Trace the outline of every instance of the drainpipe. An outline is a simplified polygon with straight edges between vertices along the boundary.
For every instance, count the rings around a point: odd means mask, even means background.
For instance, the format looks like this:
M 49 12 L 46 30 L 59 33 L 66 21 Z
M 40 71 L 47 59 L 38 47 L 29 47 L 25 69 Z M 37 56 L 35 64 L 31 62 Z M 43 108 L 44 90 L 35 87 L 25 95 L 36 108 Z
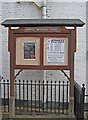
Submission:
M 46 19 L 46 0 L 43 0 L 42 3 L 42 17 L 41 15 L 42 19 Z M 46 80 L 47 76 L 46 73 L 47 75 L 47 71 L 46 70 L 42 70 L 42 77 L 44 81 L 45 84 L 47 80 L 47 78 Z M 45 88 L 44 101 L 46 104 L 46 88 Z
M 43 0 L 42 3 L 42 19 L 46 19 L 46 0 Z

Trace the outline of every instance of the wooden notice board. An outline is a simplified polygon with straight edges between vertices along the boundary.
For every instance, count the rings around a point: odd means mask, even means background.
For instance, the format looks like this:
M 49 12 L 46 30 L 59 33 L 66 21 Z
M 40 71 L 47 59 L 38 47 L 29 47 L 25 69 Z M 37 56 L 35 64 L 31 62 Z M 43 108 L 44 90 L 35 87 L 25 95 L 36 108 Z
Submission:
M 37 34 L 15 34 L 14 38 L 15 46 L 14 45 L 15 53 L 15 64 L 14 64 L 16 68 L 30 68 L 48 69 L 58 69 L 60 68 L 69 69 L 70 55 L 69 51 L 70 47 L 70 35 L 68 34 Z

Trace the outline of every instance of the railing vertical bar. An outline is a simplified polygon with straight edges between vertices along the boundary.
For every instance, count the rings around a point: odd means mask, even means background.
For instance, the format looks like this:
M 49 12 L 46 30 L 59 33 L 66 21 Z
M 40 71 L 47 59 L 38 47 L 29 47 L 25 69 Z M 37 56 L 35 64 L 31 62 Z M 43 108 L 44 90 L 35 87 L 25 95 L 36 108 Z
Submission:
M 27 113 L 28 111 L 28 79 L 27 81 Z
M 24 79 L 23 81 L 23 112 L 24 110 L 24 101 L 25 103 L 24 98 L 24 92 L 25 94 L 24 87 Z
M 19 82 L 19 110 L 21 110 L 21 104 L 20 106 L 21 102 L 21 97 L 20 92 L 21 94 L 20 85 L 20 79 Z
M 35 82 L 35 113 L 36 111 L 36 80 Z
M 17 91 L 16 86 L 17 88 L 16 83 L 16 79 L 14 85 L 15 83 L 15 107 L 17 113 Z
M 4 88 L 4 112 L 6 112 L 6 104 L 5 93 L 6 93 L 5 88 L 5 80 L 3 80 L 4 84 L 3 82 Z
M 55 114 L 56 112 L 56 80 L 55 82 Z
M 40 111 L 40 79 L 39 81 L 39 113 Z
M 51 114 L 52 112 L 52 80 L 51 82 Z
M 32 79 L 31 81 L 31 113 L 32 111 Z
M 64 115 L 64 80 L 63 83 L 63 107 L 62 110 L 63 108 L 62 112 Z
M 66 98 L 67 96 L 66 101 L 66 113 L 67 115 L 68 105 L 68 80 L 67 83 L 67 93 Z
M 46 102 L 47 107 L 46 105 L 47 111 L 48 114 L 48 81 L 47 82 L 46 86 L 47 84 L 47 99 L 46 101 L 47 103 Z
M 44 86 L 44 80 L 43 83 L 43 113 L 44 111 L 44 89 L 45 91 Z
M 84 107 L 85 95 L 85 84 L 82 84 L 82 89 L 81 87 L 82 91 L 82 97 L 81 100 L 82 98 L 81 104 L 82 102 L 81 106 L 82 112 L 81 113 L 83 120 L 84 120 Z
M 9 111 L 9 80 L 7 80 L 7 85 L 8 97 L 8 113 Z
M 58 112 L 60 115 L 60 80 L 59 82 L 59 86 L 58 84 L 59 89 L 58 100 Z

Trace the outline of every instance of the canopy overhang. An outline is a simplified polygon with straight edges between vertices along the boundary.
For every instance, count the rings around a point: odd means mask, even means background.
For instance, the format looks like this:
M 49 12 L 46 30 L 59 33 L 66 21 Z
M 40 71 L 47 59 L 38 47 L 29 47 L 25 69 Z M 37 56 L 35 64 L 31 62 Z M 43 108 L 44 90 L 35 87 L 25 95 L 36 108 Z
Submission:
M 3 26 L 8 27 L 39 27 L 50 26 L 48 27 L 53 26 L 60 26 L 73 27 L 71 26 L 75 27 L 74 26 L 78 27 L 82 27 L 85 23 L 79 19 L 8 19 L 3 22 L 2 23 Z

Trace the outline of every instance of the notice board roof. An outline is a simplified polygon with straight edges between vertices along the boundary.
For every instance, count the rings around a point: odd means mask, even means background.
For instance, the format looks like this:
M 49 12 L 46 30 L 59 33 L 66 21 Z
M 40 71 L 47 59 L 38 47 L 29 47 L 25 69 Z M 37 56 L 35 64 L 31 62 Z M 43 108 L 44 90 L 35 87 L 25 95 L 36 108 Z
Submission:
M 2 23 L 3 26 L 8 27 L 32 27 L 47 26 L 71 26 L 82 27 L 85 23 L 79 19 L 8 19 L 3 22 Z

